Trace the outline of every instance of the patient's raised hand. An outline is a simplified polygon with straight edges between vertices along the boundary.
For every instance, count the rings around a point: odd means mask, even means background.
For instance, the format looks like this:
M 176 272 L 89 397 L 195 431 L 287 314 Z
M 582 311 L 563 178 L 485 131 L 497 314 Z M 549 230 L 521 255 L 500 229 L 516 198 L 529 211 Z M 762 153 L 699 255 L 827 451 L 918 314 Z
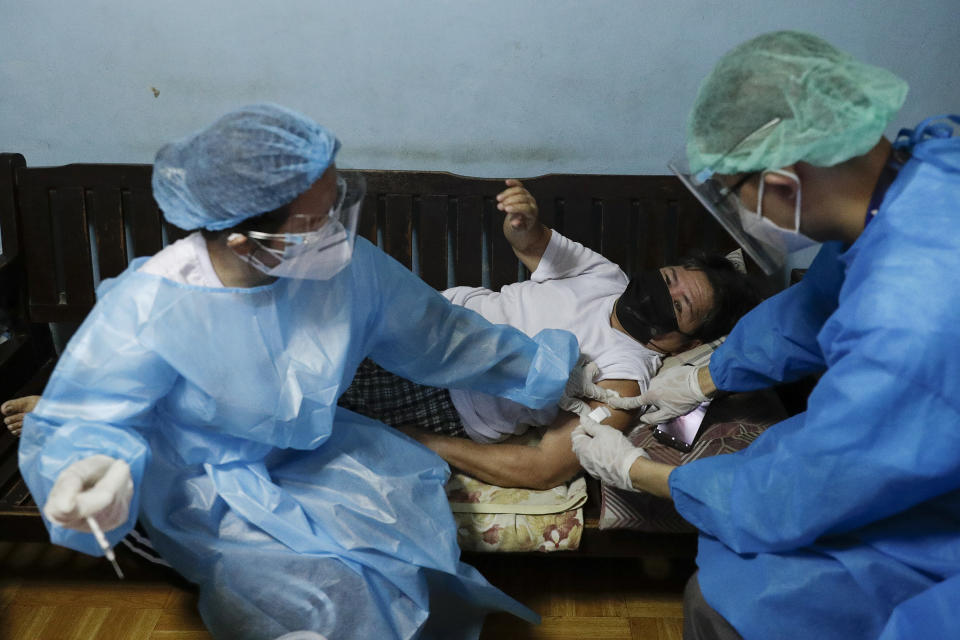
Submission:
M 497 208 L 506 214 L 504 226 L 516 231 L 524 231 L 534 226 L 538 218 L 538 207 L 536 201 L 530 193 L 525 189 L 520 181 L 515 179 L 508 179 L 505 184 L 509 187 L 497 195 Z

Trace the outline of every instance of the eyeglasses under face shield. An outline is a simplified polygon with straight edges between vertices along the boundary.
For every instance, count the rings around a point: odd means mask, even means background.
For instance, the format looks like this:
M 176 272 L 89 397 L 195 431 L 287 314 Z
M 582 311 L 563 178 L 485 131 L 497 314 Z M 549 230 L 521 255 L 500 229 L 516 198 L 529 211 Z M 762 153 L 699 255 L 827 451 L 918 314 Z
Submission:
M 257 250 L 245 256 L 246 260 L 268 275 L 279 277 L 327 280 L 340 271 L 351 259 L 356 236 L 356 229 L 365 192 L 365 179 L 359 171 L 338 171 L 336 183 L 337 192 L 335 202 L 325 217 L 310 215 L 290 216 L 294 228 L 314 226 L 312 230 L 301 232 L 273 233 L 250 230 L 244 234 L 258 245 Z
M 709 167 L 697 172 L 691 172 L 685 151 L 669 162 L 668 166 L 687 188 L 747 253 L 768 276 L 784 265 L 786 253 L 783 248 L 757 238 L 750 234 L 744 229 L 743 216 L 752 212 L 740 199 L 739 191 L 743 184 L 761 172 L 757 171 L 748 173 L 732 184 L 725 184 L 714 171 L 724 158 L 738 150 L 741 146 L 758 137 L 767 135 L 782 119 L 774 118 L 757 129 L 741 140 Z

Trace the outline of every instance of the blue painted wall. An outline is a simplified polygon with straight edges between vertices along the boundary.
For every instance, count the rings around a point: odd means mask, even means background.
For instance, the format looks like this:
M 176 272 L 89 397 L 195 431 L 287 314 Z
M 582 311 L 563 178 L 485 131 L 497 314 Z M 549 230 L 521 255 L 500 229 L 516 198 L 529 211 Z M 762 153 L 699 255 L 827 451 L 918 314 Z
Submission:
M 31 1 L 0 0 L 0 150 L 24 152 L 30 165 L 76 162 L 150 162 L 159 145 L 204 125 L 227 110 L 252 101 L 271 100 L 299 109 L 335 130 L 345 143 L 341 161 L 353 167 L 449 170 L 467 175 L 529 176 L 552 172 L 665 174 L 665 163 L 681 145 L 686 114 L 700 81 L 724 51 L 757 33 L 785 27 L 815 32 L 861 58 L 891 69 L 910 81 L 912 91 L 895 127 L 914 123 L 928 113 L 960 109 L 960 52 L 956 0 L 811 0 L 807 2 L 686 0 L 666 2 L 490 0 L 486 1 L 294 0 Z

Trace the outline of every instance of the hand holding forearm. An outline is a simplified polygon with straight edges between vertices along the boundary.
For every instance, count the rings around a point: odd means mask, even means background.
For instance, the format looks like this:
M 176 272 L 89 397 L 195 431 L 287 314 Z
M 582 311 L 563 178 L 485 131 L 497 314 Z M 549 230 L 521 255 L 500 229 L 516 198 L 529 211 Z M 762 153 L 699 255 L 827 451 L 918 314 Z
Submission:
M 580 424 L 571 434 L 572 448 L 580 463 L 587 472 L 608 484 L 624 489 L 633 490 L 630 471 L 635 461 L 640 457 L 649 458 L 648 454 L 641 448 L 635 446 L 621 433 L 612 427 L 596 422 L 592 416 L 580 416 Z
M 661 372 L 653 378 L 647 391 L 639 396 L 632 398 L 607 398 L 606 403 L 613 407 L 628 410 L 635 409 L 647 404 L 651 408 L 641 416 L 641 421 L 647 424 L 660 424 L 678 416 L 685 415 L 715 394 L 717 389 L 710 376 L 709 368 L 705 366 L 699 368 L 687 365 L 679 365 Z
M 660 497 L 670 498 L 669 475 L 673 466 L 652 461 L 643 449 L 635 446 L 616 429 L 596 422 L 589 417 L 581 417 L 580 424 L 572 434 L 573 449 L 584 469 L 607 484 L 631 491 L 644 491 Z
M 612 389 L 602 387 L 593 381 L 599 373 L 599 367 L 594 361 L 590 361 L 588 357 L 581 354 L 576 364 L 572 370 L 563 394 L 558 404 L 561 409 L 582 416 L 588 415 L 592 408 L 586 400 L 591 399 L 606 402 L 609 398 L 620 399 L 619 393 Z

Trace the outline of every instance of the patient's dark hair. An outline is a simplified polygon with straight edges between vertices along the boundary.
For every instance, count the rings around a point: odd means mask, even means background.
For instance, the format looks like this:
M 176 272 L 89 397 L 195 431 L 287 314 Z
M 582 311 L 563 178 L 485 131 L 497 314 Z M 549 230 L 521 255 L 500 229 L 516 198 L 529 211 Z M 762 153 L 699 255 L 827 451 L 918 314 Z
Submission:
M 701 325 L 691 335 L 705 342 L 714 340 L 729 333 L 740 318 L 763 300 L 758 283 L 748 275 L 740 272 L 729 259 L 716 254 L 695 253 L 683 259 L 680 264 L 687 269 L 703 271 L 707 278 L 713 291 L 714 302 L 713 307 Z

